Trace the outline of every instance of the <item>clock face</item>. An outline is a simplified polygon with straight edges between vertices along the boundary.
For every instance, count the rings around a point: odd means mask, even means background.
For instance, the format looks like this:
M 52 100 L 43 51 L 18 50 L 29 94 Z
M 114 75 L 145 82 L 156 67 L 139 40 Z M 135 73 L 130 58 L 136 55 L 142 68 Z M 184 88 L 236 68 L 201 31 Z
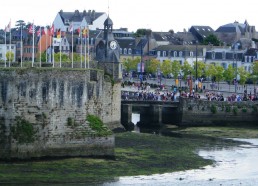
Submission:
M 113 50 L 117 48 L 117 42 L 115 41 L 111 41 L 110 44 L 110 48 Z

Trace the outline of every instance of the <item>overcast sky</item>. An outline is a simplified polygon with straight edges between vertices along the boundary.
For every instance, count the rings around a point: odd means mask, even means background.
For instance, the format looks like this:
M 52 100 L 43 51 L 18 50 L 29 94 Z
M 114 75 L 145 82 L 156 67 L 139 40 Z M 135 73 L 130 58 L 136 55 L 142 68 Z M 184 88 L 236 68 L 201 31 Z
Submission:
M 109 12 L 110 17 L 113 21 L 113 28 L 127 27 L 129 31 L 135 31 L 139 28 L 148 28 L 154 31 L 168 31 L 172 28 L 175 32 L 187 30 L 193 25 L 204 26 L 209 26 L 215 30 L 220 26 L 237 21 L 241 23 L 247 20 L 250 25 L 255 26 L 258 31 L 258 20 L 257 16 L 258 10 L 256 4 L 257 0 L 247 0 L 243 1 L 237 0 L 218 0 L 214 1 L 204 0 L 156 0 L 158 1 L 150 0 L 41 0 L 6 0 L 1 3 L 0 10 L 0 28 L 4 29 L 11 19 L 12 27 L 13 27 L 16 21 L 20 19 L 26 22 L 34 22 L 35 24 L 44 26 L 52 23 L 57 14 L 61 9 L 65 12 L 73 12 L 76 10 L 83 11 L 94 10 L 97 12 Z

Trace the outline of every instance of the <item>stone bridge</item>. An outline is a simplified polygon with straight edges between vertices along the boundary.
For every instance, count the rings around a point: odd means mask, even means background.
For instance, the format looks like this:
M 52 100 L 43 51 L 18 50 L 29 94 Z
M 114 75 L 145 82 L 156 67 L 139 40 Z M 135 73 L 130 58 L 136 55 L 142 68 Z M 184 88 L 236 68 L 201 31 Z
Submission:
M 181 114 L 179 114 L 179 102 L 163 101 L 140 101 L 122 100 L 121 103 L 121 121 L 122 125 L 126 128 L 132 125 L 132 113 L 139 113 L 140 115 L 140 120 L 138 123 L 139 126 L 159 126 L 162 124 L 178 124 L 181 120 Z

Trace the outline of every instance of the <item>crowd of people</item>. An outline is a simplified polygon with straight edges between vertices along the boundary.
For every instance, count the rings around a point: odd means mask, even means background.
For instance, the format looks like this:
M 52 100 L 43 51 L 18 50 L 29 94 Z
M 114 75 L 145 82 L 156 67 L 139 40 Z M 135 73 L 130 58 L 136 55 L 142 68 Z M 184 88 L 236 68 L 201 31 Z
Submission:
M 134 100 L 145 101 L 143 100 L 150 101 L 177 101 L 181 95 L 181 97 L 196 99 L 204 99 L 210 101 L 226 101 L 230 102 L 249 101 L 247 100 L 253 101 L 257 101 L 258 99 L 256 95 L 244 93 L 245 94 L 238 94 L 234 93 L 225 95 L 221 92 L 211 91 L 208 90 L 201 94 L 196 92 L 195 92 L 194 88 L 192 91 L 186 91 L 174 89 L 172 90 L 168 90 L 163 86 L 160 87 L 156 89 L 151 89 L 149 85 L 144 85 L 140 86 L 139 84 L 133 84 L 129 87 L 129 91 L 122 91 L 122 95 L 121 96 L 122 100 Z

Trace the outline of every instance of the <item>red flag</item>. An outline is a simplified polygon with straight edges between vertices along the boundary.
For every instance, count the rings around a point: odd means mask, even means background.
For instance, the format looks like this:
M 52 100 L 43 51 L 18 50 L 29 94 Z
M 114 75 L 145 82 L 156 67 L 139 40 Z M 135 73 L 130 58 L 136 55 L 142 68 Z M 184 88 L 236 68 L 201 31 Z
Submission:
M 31 24 L 29 28 L 28 32 L 31 34 L 35 33 L 35 28 L 33 24 Z
M 77 31 L 80 37 L 80 31 L 81 33 L 80 28 L 80 26 L 77 30 Z
M 54 25 L 52 23 L 52 27 L 50 29 L 50 35 L 53 36 L 54 34 Z

